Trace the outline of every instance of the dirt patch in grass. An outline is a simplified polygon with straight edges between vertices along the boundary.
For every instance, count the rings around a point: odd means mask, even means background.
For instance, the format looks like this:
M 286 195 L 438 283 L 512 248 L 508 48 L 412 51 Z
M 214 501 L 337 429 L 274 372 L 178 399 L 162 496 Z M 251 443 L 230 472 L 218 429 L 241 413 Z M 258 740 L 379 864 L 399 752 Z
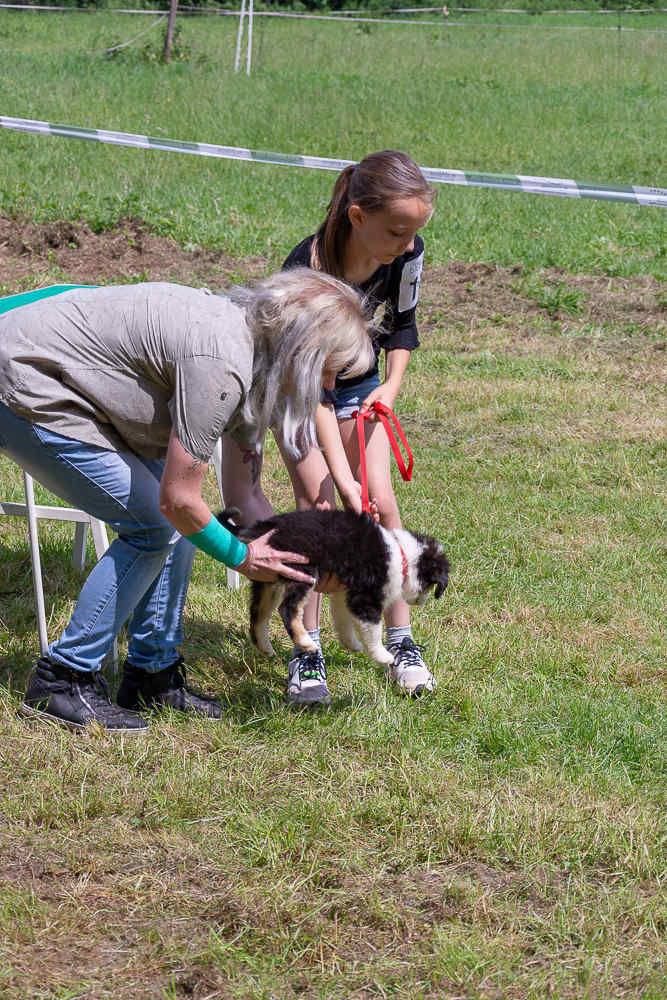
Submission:
M 122 220 L 116 229 L 97 233 L 85 225 L 62 221 L 38 224 L 25 220 L 0 218 L 0 276 L 7 293 L 54 283 L 92 284 L 141 280 L 174 281 L 198 285 L 210 283 L 213 288 L 228 282 L 261 274 L 266 270 L 267 260 L 258 257 L 241 262 L 221 252 L 201 249 L 185 250 L 172 241 L 153 234 L 142 220 L 131 218 Z
M 503 327 L 506 332 L 520 329 L 523 337 L 539 321 L 553 333 L 561 329 L 581 342 L 598 341 L 613 326 L 615 339 L 648 337 L 655 349 L 654 338 L 666 330 L 665 294 L 659 282 L 651 276 L 627 278 L 568 274 L 557 268 L 526 274 L 521 266 L 501 267 L 490 264 L 454 261 L 445 267 L 429 268 L 421 291 L 420 324 L 425 334 L 430 328 L 446 326 L 471 335 L 490 326 Z M 6 294 L 57 282 L 89 284 L 143 280 L 168 280 L 214 287 L 264 274 L 270 266 L 269 258 L 257 257 L 240 261 L 222 252 L 200 248 L 184 249 L 173 241 L 152 233 L 146 223 L 136 218 L 123 219 L 114 230 L 95 232 L 86 225 L 64 221 L 37 224 L 25 219 L 0 218 L 0 285 Z
M 501 267 L 490 264 L 453 261 L 450 265 L 431 269 L 422 287 L 422 327 L 426 328 L 427 323 L 453 325 L 470 335 L 490 324 L 498 327 L 534 325 L 534 320 L 540 320 L 554 332 L 562 328 L 570 335 L 596 340 L 612 326 L 627 336 L 656 336 L 667 329 L 665 296 L 661 284 L 651 276 L 620 278 L 592 275 L 568 274 L 557 268 L 528 273 L 521 267 Z
M 333 869 L 327 882 L 303 878 L 292 882 L 284 872 L 279 892 L 274 880 L 259 872 L 244 872 L 230 859 L 208 858 L 205 843 L 187 846 L 175 835 L 125 845 L 105 872 L 67 871 L 45 845 L 22 857 L 20 846 L 0 855 L 0 885 L 10 883 L 32 897 L 31 917 L 5 954 L 9 961 L 8 996 L 24 996 L 47 981 L 55 997 L 59 988 L 95 1000 L 111 997 L 136 1000 L 169 996 L 202 998 L 247 997 L 260 995 L 242 985 L 249 956 L 280 956 L 287 947 L 287 960 L 278 960 L 280 986 L 271 996 L 321 998 L 323 976 L 338 972 L 348 979 L 350 998 L 384 995 L 362 983 L 391 968 L 401 980 L 413 968 L 421 983 L 420 997 L 461 996 L 438 965 L 437 953 L 443 943 L 462 941 L 473 930 L 479 955 L 494 951 L 509 932 L 513 950 L 531 951 L 533 966 L 554 962 L 564 942 L 550 939 L 552 918 L 574 896 L 582 922 L 590 905 L 590 888 L 555 870 L 520 871 L 469 859 L 438 869 L 366 873 Z M 631 972 L 631 948 L 654 943 L 641 913 L 653 896 L 634 884 L 622 927 L 614 938 L 616 974 L 625 989 Z M 500 982 L 497 990 L 490 988 L 484 997 L 523 997 L 531 994 L 525 982 L 506 992 Z M 545 935 L 549 940 L 542 958 L 531 950 Z M 600 888 L 613 890 L 613 880 L 602 881 Z

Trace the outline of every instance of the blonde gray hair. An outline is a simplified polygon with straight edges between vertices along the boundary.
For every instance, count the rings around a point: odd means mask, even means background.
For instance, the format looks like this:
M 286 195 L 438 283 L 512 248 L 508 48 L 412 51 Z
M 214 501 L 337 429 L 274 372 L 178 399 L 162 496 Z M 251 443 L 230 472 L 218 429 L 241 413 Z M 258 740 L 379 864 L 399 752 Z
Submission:
M 254 338 L 254 354 L 252 384 L 244 405 L 243 418 L 255 431 L 257 440 L 262 441 L 269 426 L 274 425 L 280 433 L 282 444 L 293 457 L 304 456 L 316 442 L 314 416 L 321 397 L 323 375 L 354 378 L 363 374 L 376 364 L 372 341 L 373 327 L 365 315 L 363 299 L 352 287 L 327 274 L 304 268 L 296 268 L 269 276 L 252 289 L 239 287 L 230 290 L 231 299 L 245 310 L 246 323 Z

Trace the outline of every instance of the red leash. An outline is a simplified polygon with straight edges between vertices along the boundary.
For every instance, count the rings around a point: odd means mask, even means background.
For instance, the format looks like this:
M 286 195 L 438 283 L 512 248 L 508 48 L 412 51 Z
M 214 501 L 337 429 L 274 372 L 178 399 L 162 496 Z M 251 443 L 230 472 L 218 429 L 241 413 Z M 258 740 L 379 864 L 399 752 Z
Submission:
M 370 513 L 370 507 L 368 489 L 364 422 L 373 412 L 377 414 L 386 432 L 401 475 L 404 481 L 410 481 L 412 477 L 413 456 L 404 433 L 397 418 L 391 409 L 377 400 L 368 410 L 355 412 L 360 458 L 361 483 L 362 491 L 362 512 Z M 389 421 L 391 419 L 394 424 L 397 433 L 406 451 L 408 458 L 407 468 Z

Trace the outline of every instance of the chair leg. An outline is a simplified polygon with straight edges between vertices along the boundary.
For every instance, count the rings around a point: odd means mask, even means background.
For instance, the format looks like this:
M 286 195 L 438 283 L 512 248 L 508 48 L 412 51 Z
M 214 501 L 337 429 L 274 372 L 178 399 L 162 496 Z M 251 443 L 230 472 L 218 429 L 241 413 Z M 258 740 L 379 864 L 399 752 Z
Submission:
M 41 655 L 46 655 L 48 647 L 41 567 L 37 522 L 35 509 L 33 481 L 31 476 L 24 471 L 24 486 L 28 521 L 32 571 L 40 648 Z
M 72 561 L 74 566 L 79 572 L 83 572 L 85 567 L 87 534 L 88 524 L 80 521 L 75 524 L 75 538 Z
M 108 534 L 107 536 L 106 526 L 103 521 L 91 517 L 90 522 L 91 530 L 97 558 L 99 559 L 106 552 L 109 547 Z
M 40 649 L 41 655 L 46 655 L 48 648 L 48 642 L 38 532 L 38 520 L 34 496 L 34 486 L 32 477 L 24 470 L 25 511 L 28 523 L 32 573 Z M 85 568 L 87 522 L 76 521 L 75 538 L 73 557 L 73 565 L 80 570 Z M 101 557 L 109 546 L 105 523 L 91 517 L 90 522 L 97 558 Z M 115 674 L 118 670 L 118 649 L 117 640 L 115 640 L 106 660 L 111 662 Z

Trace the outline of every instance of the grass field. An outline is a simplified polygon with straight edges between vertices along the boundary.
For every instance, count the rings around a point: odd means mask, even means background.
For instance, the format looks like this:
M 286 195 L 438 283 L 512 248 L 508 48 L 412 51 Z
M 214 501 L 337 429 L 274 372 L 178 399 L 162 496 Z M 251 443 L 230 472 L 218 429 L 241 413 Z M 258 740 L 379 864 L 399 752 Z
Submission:
M 182 44 L 190 57 L 165 67 L 142 59 L 141 48 L 159 44 L 161 27 L 109 60 L 101 52 L 145 29 L 150 19 L 106 14 L 41 16 L 0 10 L 0 109 L 13 116 L 274 151 L 356 159 L 371 150 L 392 147 L 408 150 L 421 165 L 499 173 L 519 173 L 605 183 L 665 186 L 665 16 L 623 16 L 636 30 L 619 33 L 605 29 L 612 22 L 592 15 L 564 22 L 563 16 L 548 18 L 506 18 L 511 27 L 456 27 L 417 25 L 362 25 L 270 19 L 256 21 L 252 77 L 233 73 L 236 27 L 235 18 L 182 18 Z M 3 132 L 0 136 L 3 170 L 0 211 L 42 219 L 81 218 L 105 227 L 128 215 L 139 216 L 182 243 L 219 247 L 243 257 L 261 253 L 277 264 L 305 231 L 311 231 L 324 211 L 333 180 L 329 172 L 236 163 Z M 429 261 L 480 260 L 616 274 L 665 273 L 664 211 L 628 206 L 442 186 L 428 237 Z
M 228 590 L 223 567 L 198 555 L 187 605 L 185 654 L 194 682 L 223 699 L 223 719 L 215 725 L 158 717 L 140 742 L 111 740 L 98 730 L 79 737 L 20 721 L 15 712 L 37 649 L 25 522 L 0 518 L 0 1000 L 297 1000 L 662 1000 L 666 993 L 665 910 L 664 372 L 663 214 L 660 210 L 444 188 L 426 235 L 429 259 L 420 306 L 421 348 L 413 357 L 398 411 L 416 457 L 414 481 L 395 484 L 405 525 L 439 536 L 451 556 L 453 578 L 444 598 L 414 612 L 412 626 L 439 681 L 434 696 L 411 703 L 397 696 L 372 662 L 337 648 L 326 611 L 322 628 L 334 704 L 326 714 L 290 713 L 284 703 L 286 641 L 275 623 L 276 661 L 264 660 L 249 646 L 245 590 Z M 232 74 L 234 26 L 229 18 L 184 25 L 196 58 L 170 66 L 82 58 L 80 53 L 130 36 L 137 22 L 103 15 L 41 18 L 0 12 L 0 113 L 290 152 L 352 157 L 389 144 L 408 149 L 425 165 L 647 184 L 660 183 L 661 36 L 625 36 L 617 80 L 612 35 L 479 32 L 451 37 L 442 29 L 347 30 L 353 47 L 342 49 L 343 26 L 269 24 L 257 45 L 257 70 L 250 79 Z M 174 279 L 211 286 L 271 268 L 320 217 L 332 174 L 224 163 L 0 132 L 0 293 L 62 281 Z M 40 525 L 49 635 L 56 637 L 68 618 L 82 581 L 71 567 L 72 527 Z M 108 243 L 104 269 L 76 263 L 90 243 L 15 236 L 5 217 L 89 222 Z M 264 488 L 278 509 L 292 506 L 286 476 L 270 440 Z M 150 264 L 142 265 L 137 230 L 118 219 L 141 215 L 164 237 Z M 22 499 L 21 471 L 0 457 L 0 498 Z
M 444 598 L 413 615 L 414 628 L 439 679 L 435 696 L 412 704 L 393 693 L 374 664 L 337 648 L 325 615 L 324 640 L 335 703 L 326 715 L 290 714 L 283 702 L 285 640 L 276 624 L 277 662 L 261 660 L 247 642 L 245 592 L 224 589 L 224 568 L 198 556 L 187 606 L 185 654 L 197 683 L 223 698 L 224 717 L 218 725 L 157 718 L 147 739 L 123 744 L 96 733 L 77 738 L 24 723 L 13 714 L 37 650 L 25 525 L 7 518 L 0 526 L 0 787 L 0 998 L 22 998 L 371 998 L 662 998 L 665 981 L 664 848 L 665 844 L 664 553 L 660 491 L 664 483 L 663 354 L 658 326 L 641 336 L 620 317 L 633 282 L 604 281 L 578 285 L 579 307 L 570 294 L 558 310 L 535 285 L 490 267 L 458 264 L 427 274 L 422 309 L 423 348 L 414 356 L 400 413 L 417 459 L 413 484 L 397 484 L 404 521 L 440 536 L 453 559 L 453 580 Z M 56 636 L 70 613 L 81 581 L 70 567 L 72 529 L 54 525 L 41 531 L 49 633 Z M 270 446 L 265 488 L 280 509 L 291 505 L 284 472 Z M 0 459 L 0 496 L 21 498 L 19 470 Z M 619 320 L 596 323 L 610 287 Z

